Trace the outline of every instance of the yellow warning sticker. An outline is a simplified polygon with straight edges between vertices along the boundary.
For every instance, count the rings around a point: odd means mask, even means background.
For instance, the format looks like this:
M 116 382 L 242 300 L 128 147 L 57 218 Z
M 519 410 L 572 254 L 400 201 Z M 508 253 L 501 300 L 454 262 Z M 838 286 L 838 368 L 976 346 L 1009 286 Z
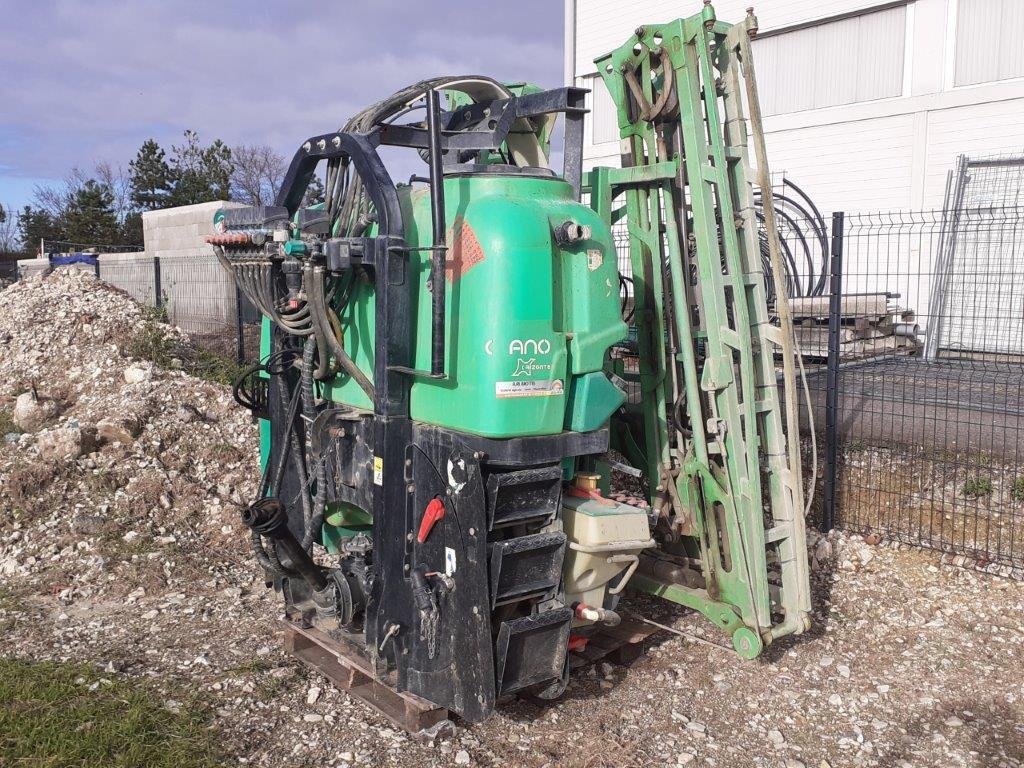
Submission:
M 374 484 L 378 485 L 382 485 L 383 481 L 383 458 L 378 456 L 373 456 L 373 470 Z

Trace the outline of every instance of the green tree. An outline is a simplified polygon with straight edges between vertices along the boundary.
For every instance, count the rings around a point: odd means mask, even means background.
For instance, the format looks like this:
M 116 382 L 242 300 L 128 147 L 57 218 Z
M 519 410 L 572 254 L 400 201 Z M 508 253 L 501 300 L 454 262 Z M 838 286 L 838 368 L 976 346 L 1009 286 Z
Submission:
M 115 196 L 110 187 L 90 178 L 71 195 L 63 215 L 66 238 L 76 244 L 91 245 L 106 245 L 115 244 L 120 238 L 120 227 L 115 209 Z
M 201 145 L 197 132 L 186 130 L 184 145 L 172 147 L 171 168 L 173 173 L 174 185 L 170 200 L 171 205 L 188 205 L 217 200 L 230 200 L 232 165 L 231 149 L 218 139 L 208 146 Z
M 319 175 L 314 175 L 311 179 L 304 194 L 302 204 L 303 207 L 310 207 L 325 202 L 325 186 Z
M 18 214 L 18 228 L 23 252 L 29 257 L 38 253 L 38 249 L 41 240 L 53 241 L 65 239 L 61 221 L 47 210 L 26 205 Z
M 130 199 L 133 206 L 141 210 L 153 210 L 167 207 L 173 191 L 174 181 L 174 174 L 164 151 L 154 139 L 147 139 L 140 148 L 135 159 L 129 165 L 131 194 Z
M 120 243 L 124 245 L 141 246 L 144 244 L 143 224 L 141 212 L 137 211 L 132 211 L 126 215 L 121 223 Z

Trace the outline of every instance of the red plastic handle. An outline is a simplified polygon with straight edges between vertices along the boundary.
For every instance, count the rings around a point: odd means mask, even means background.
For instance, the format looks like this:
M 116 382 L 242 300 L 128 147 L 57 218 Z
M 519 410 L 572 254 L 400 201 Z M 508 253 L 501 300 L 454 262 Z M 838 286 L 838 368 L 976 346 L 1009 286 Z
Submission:
M 435 524 L 445 517 L 445 508 L 443 502 L 438 498 L 434 498 L 428 504 L 424 512 L 420 525 L 417 537 L 417 541 L 421 544 L 425 542 Z

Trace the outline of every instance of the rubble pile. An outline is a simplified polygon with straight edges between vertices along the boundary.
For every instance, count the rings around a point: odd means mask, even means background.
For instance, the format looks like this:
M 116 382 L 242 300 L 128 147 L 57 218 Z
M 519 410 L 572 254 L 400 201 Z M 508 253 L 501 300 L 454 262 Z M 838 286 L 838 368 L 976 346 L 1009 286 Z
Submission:
M 0 546 L 0 574 L 23 577 L 27 586 L 47 586 L 66 598 L 125 595 L 144 582 L 184 583 L 201 572 L 221 567 L 212 552 L 243 558 L 245 539 L 238 530 L 238 511 L 257 486 L 259 468 L 255 456 L 257 430 L 246 412 L 236 407 L 227 389 L 132 357 L 133 340 L 142 330 L 184 344 L 182 332 L 154 320 L 134 299 L 83 271 L 59 270 L 15 284 L 0 295 L 0 409 L 9 412 L 0 463 L 0 500 L 5 510 L 3 542 Z M 21 557 L 32 550 L 34 562 Z

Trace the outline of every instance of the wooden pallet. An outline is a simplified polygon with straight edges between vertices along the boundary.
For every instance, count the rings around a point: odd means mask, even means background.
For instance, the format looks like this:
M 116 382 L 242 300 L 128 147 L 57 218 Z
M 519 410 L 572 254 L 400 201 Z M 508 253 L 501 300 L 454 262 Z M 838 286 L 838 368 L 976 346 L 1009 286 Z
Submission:
M 375 709 L 401 728 L 412 734 L 424 733 L 450 718 L 448 710 L 410 693 L 397 691 L 393 686 L 376 678 L 369 663 L 354 645 L 334 639 L 322 631 L 285 619 L 285 650 L 313 669 L 324 675 L 337 686 Z
M 407 692 L 399 692 L 387 682 L 376 679 L 370 665 L 356 644 L 335 639 L 315 628 L 302 626 L 300 622 L 285 619 L 284 624 L 285 650 L 311 668 L 321 673 L 341 689 L 369 705 L 410 734 L 430 736 L 437 725 L 451 719 L 448 710 Z M 585 648 L 570 652 L 569 665 L 572 671 L 606 660 L 616 664 L 628 664 L 642 655 L 644 642 L 659 631 L 657 627 L 641 622 L 627 620 L 614 627 L 601 627 L 589 636 Z M 552 702 L 537 699 L 536 703 L 547 706 Z M 524 699 L 533 701 L 534 697 L 525 694 Z

